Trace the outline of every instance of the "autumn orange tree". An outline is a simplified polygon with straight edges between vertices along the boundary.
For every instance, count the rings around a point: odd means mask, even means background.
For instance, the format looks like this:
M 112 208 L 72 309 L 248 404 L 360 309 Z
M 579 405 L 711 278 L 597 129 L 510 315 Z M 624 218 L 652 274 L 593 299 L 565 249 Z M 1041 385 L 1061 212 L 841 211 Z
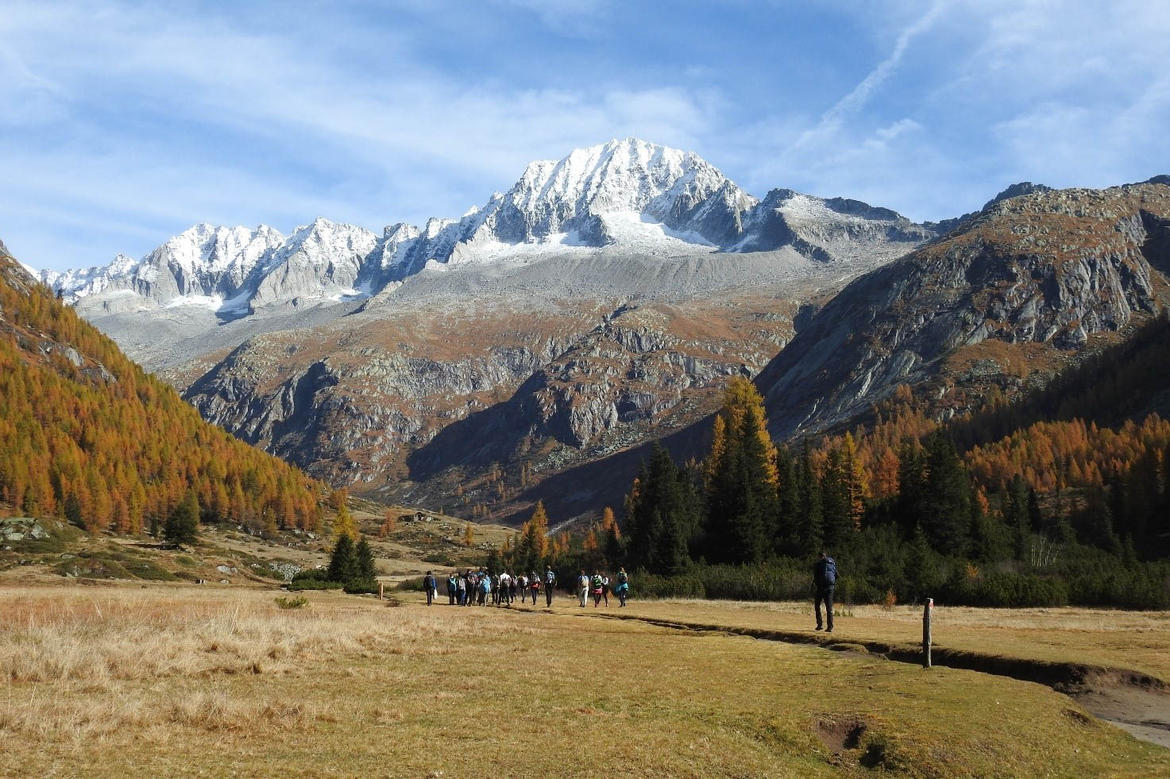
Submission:
M 27 515 L 64 517 L 93 532 L 135 533 L 160 528 L 188 493 L 194 494 L 203 521 L 228 521 L 247 525 L 260 532 L 266 528 L 320 529 L 322 485 L 287 464 L 244 443 L 204 421 L 175 391 L 128 360 L 116 345 L 19 270 L 10 258 L 0 255 L 0 504 Z

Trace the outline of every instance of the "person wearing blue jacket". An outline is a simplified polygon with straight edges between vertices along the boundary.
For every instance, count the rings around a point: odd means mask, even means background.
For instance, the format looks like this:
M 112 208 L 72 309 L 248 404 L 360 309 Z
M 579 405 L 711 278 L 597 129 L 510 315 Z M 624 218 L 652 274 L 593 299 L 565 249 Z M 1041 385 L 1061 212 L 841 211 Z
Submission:
M 826 632 L 833 632 L 833 600 L 834 590 L 837 579 L 837 563 L 822 550 L 813 568 L 814 585 L 816 592 L 814 604 L 816 620 L 816 630 L 826 629 Z M 821 606 L 823 602 L 827 615 L 827 629 L 822 619 Z

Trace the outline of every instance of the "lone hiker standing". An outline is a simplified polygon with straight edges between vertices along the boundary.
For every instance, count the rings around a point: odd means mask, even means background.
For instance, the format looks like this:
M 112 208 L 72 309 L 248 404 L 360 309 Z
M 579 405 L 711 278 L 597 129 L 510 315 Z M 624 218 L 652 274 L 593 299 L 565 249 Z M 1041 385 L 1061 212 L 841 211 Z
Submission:
M 822 630 L 826 623 L 822 623 L 821 605 L 823 601 L 827 614 L 827 625 L 826 632 L 833 632 L 833 598 L 834 590 L 837 579 L 837 569 L 836 562 L 823 551 L 813 566 L 813 576 L 816 593 L 814 603 L 816 622 L 816 630 Z
M 426 590 L 427 604 L 428 606 L 432 605 L 433 600 L 437 592 L 437 583 L 432 571 L 428 570 L 424 578 L 424 589 Z

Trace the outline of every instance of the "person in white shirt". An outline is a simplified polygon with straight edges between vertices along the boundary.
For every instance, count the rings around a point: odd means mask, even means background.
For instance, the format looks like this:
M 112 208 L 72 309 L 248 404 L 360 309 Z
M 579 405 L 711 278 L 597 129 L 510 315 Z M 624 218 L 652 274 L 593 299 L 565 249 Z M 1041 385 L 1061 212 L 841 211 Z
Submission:
M 497 605 L 510 605 L 509 596 L 511 577 L 506 571 L 500 574 L 498 580 L 498 586 Z

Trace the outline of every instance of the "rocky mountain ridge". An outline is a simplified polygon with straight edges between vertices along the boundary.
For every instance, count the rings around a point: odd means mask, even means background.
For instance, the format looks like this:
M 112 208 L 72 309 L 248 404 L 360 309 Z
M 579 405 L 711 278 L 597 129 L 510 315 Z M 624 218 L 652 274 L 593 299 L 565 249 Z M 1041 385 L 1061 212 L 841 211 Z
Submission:
M 193 304 L 213 310 L 222 321 L 283 307 L 312 305 L 372 296 L 430 267 L 547 256 L 551 253 L 608 249 L 678 255 L 770 251 L 786 247 L 820 263 L 876 255 L 891 259 L 935 234 L 890 210 L 841 199 L 827 200 L 776 189 L 761 202 L 740 189 L 713 166 L 696 155 L 630 138 L 574 151 L 561 160 L 532 162 L 513 187 L 457 220 L 431 218 L 422 228 L 400 222 L 385 228 L 381 237 L 363 228 L 319 218 L 286 237 L 264 224 L 254 229 L 197 224 L 136 261 L 120 254 L 110 265 L 63 273 L 43 272 L 42 280 L 94 315 Z
M 941 417 L 974 409 L 990 391 L 1011 395 L 1029 383 L 1040 382 L 1099 343 L 1112 340 L 1136 321 L 1162 311 L 1170 301 L 1170 186 L 1157 180 L 1103 190 L 1030 188 L 1019 195 L 993 200 L 959 230 L 851 283 L 827 304 L 756 379 L 766 399 L 773 434 L 782 439 L 822 429 L 865 412 L 903 383 L 923 388 Z

